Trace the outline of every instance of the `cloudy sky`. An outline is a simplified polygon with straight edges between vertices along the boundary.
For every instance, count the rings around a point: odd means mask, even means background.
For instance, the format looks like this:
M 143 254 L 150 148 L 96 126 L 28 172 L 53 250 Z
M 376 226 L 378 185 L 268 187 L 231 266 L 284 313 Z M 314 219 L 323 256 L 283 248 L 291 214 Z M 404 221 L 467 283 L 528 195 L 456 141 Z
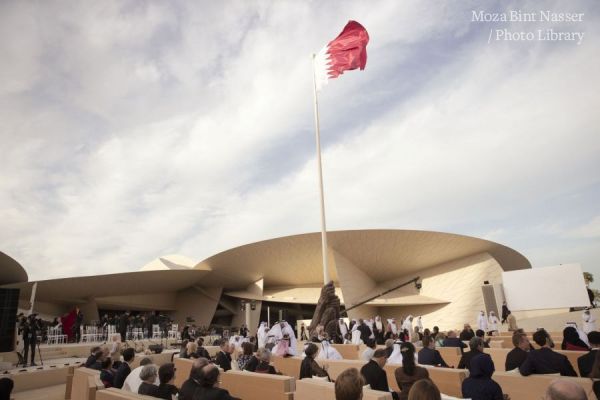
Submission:
M 20 261 L 32 280 L 135 270 L 159 256 L 178 252 L 198 261 L 217 252 L 252 241 L 320 230 L 314 143 L 310 55 L 336 36 L 350 18 L 361 22 L 370 33 L 367 70 L 350 72 L 329 84 L 320 95 L 324 171 L 328 228 L 332 230 L 378 228 L 437 230 L 487 238 L 517 249 L 537 267 L 577 261 L 600 278 L 600 5 L 597 1 L 527 2 L 327 1 L 46 1 L 5 1 L 0 2 L 0 241 L 0 250 Z M 538 12 L 542 10 L 584 13 L 582 23 L 472 23 L 472 10 Z M 488 41 L 490 28 L 517 31 L 585 32 L 583 41 Z

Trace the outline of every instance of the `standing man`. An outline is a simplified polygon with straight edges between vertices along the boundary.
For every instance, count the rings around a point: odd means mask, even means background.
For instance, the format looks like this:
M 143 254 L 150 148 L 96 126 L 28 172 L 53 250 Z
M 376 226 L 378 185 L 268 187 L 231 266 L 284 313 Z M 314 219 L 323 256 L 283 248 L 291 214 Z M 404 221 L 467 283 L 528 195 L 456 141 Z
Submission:
M 502 310 L 502 318 L 501 323 L 503 324 L 507 321 L 508 315 L 512 314 L 510 313 L 512 312 L 508 309 L 506 301 L 503 301 Z
M 75 340 L 78 344 L 79 343 L 81 339 L 81 329 L 83 322 L 83 314 L 80 309 L 77 306 L 76 309 L 75 322 L 73 326 Z
M 129 313 L 127 310 L 126 312 L 122 314 L 119 320 L 119 333 L 121 337 L 121 341 L 124 342 L 126 341 L 127 337 L 126 338 L 128 324 L 129 320 Z
M 34 361 L 35 357 L 35 349 L 37 341 L 37 333 L 39 329 L 38 323 L 36 319 L 36 314 L 31 314 L 26 320 L 23 327 L 24 356 L 24 363 L 26 365 L 29 351 L 31 351 L 31 361 L 30 366 L 36 366 Z

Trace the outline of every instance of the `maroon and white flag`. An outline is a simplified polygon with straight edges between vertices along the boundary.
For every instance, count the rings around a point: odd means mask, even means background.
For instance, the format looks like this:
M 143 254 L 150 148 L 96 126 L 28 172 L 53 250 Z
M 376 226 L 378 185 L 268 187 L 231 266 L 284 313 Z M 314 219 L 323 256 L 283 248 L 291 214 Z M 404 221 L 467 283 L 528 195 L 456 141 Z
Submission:
M 314 58 L 315 78 L 316 89 L 319 90 L 331 79 L 336 78 L 342 74 L 347 70 L 353 70 L 359 68 L 363 71 L 366 65 L 367 57 L 366 47 L 369 41 L 369 35 L 365 28 L 359 23 L 355 21 L 349 21 L 339 35 L 325 46 Z

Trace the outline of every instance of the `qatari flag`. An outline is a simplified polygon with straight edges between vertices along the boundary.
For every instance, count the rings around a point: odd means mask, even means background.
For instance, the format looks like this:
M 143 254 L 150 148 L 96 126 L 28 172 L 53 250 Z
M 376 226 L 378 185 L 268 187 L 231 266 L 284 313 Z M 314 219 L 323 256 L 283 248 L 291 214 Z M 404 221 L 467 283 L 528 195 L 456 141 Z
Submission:
M 319 90 L 331 79 L 336 78 L 342 74 L 347 70 L 353 70 L 359 68 L 363 71 L 366 65 L 367 57 L 366 47 L 369 41 L 369 35 L 365 28 L 359 23 L 355 21 L 349 21 L 339 35 L 325 46 L 314 58 L 315 78 L 316 89 Z

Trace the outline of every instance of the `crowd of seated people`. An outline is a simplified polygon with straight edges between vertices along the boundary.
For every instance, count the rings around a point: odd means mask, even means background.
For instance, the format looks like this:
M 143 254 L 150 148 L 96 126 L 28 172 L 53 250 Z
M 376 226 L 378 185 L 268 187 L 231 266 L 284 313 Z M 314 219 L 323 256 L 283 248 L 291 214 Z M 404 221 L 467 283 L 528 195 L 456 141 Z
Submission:
M 460 336 L 470 336 L 468 349 L 456 331 L 441 332 L 436 328 L 423 330 L 422 335 L 415 335 L 421 348 L 418 352 L 411 338 L 401 342 L 399 335 L 384 341 L 385 345 L 379 349 L 371 337 L 366 340 L 367 350 L 358 356 L 366 362 L 361 369 L 342 373 L 335 379 L 335 392 L 345 399 L 356 391 L 349 383 L 365 382 L 371 389 L 391 392 L 394 399 L 440 398 L 439 391 L 429 379 L 429 370 L 420 365 L 445 368 L 451 368 L 436 348 L 437 339 L 442 338 L 442 347 L 456 347 L 462 352 L 457 368 L 469 370 L 468 377 L 462 383 L 462 395 L 466 398 L 486 400 L 507 399 L 503 389 L 494 379 L 495 366 L 488 352 L 489 339 L 483 330 L 473 331 L 466 324 Z M 115 387 L 160 398 L 170 399 L 177 393 L 179 399 L 202 400 L 214 398 L 232 399 L 228 392 L 217 387 L 219 368 L 225 371 L 232 369 L 271 374 L 279 373 L 270 363 L 272 354 L 270 350 L 277 342 L 258 347 L 258 341 L 248 337 L 241 341 L 223 339 L 218 344 L 220 349 L 212 361 L 200 338 L 190 338 L 183 341 L 179 357 L 193 359 L 193 364 L 190 375 L 179 391 L 174 385 L 175 370 L 173 364 L 165 364 L 159 368 L 149 359 L 142 359 L 139 367 L 132 371 L 130 365 L 135 355 L 131 347 L 122 351 L 122 359 L 116 357 L 108 346 L 93 347 L 85 365 L 101 372 L 101 379 L 106 387 Z M 507 371 L 516 370 L 523 376 L 535 374 L 558 374 L 564 376 L 578 376 L 568 358 L 555 350 L 552 337 L 541 328 L 532 335 L 533 346 L 526 333 L 518 329 L 512 333 L 513 348 L 506 354 L 505 367 Z M 600 332 L 593 331 L 583 337 L 577 329 L 568 327 L 563 330 L 562 350 L 573 351 L 587 351 L 577 361 L 581 376 L 594 379 L 594 393 L 600 393 Z M 300 379 L 316 377 L 331 381 L 326 364 L 320 361 L 318 355 L 330 346 L 323 346 L 328 336 L 324 334 L 323 338 L 313 337 L 305 344 L 299 371 Z M 571 393 L 574 397 L 581 393 L 582 388 L 575 384 L 559 380 L 548 387 L 547 399 L 559 399 L 560 393 Z M 390 387 L 384 367 L 397 352 L 399 361 L 394 369 L 394 375 L 399 391 L 394 393 Z M 289 334 L 285 333 L 281 339 L 289 345 Z

